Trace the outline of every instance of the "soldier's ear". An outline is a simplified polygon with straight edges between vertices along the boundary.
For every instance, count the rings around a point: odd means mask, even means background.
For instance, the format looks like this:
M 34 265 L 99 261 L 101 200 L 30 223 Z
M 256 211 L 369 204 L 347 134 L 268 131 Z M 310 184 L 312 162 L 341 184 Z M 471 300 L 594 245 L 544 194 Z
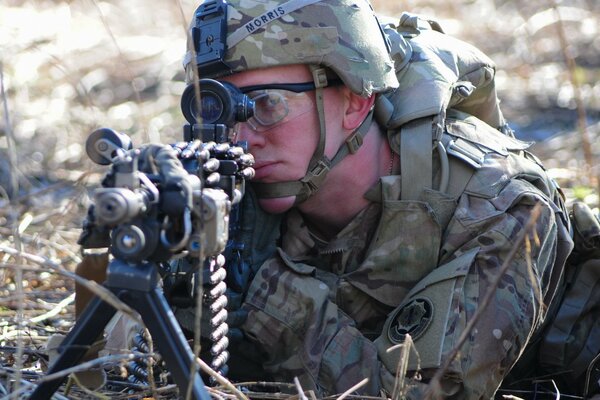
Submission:
M 343 121 L 343 128 L 348 130 L 353 131 L 360 126 L 373 106 L 375 99 L 375 94 L 365 98 L 354 93 L 348 88 L 344 87 L 343 89 L 344 97 L 346 101 L 346 106 Z

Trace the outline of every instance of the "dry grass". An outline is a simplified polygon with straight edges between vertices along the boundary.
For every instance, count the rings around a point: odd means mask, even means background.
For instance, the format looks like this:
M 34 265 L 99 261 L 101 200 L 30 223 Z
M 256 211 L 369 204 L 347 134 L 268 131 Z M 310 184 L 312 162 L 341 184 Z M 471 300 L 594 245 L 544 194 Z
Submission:
M 86 136 L 98 126 L 108 126 L 131 135 L 135 145 L 150 141 L 169 143 L 180 139 L 182 119 L 179 109 L 179 96 L 184 87 L 180 61 L 186 44 L 184 14 L 188 19 L 196 4 L 192 1 L 97 0 L 47 1 L 6 0 L 0 6 L 0 78 L 2 109 L 0 128 L 0 395 L 18 396 L 19 390 L 30 386 L 46 367 L 45 341 L 51 334 L 68 332 L 74 321 L 72 273 L 81 256 L 76 242 L 89 202 L 89 191 L 97 185 L 103 171 L 86 159 L 84 145 Z M 573 196 L 585 197 L 597 206 L 597 199 L 589 189 L 597 184 L 600 125 L 600 3 L 593 0 L 566 0 L 561 3 L 562 30 L 558 30 L 552 0 L 469 0 L 445 2 L 423 0 L 387 1 L 374 1 L 375 9 L 387 15 L 398 15 L 405 9 L 438 18 L 448 32 L 475 44 L 487 52 L 499 65 L 498 83 L 506 114 L 524 136 L 538 138 L 543 133 L 554 138 L 535 146 L 540 155 Z M 97 395 L 125 398 L 131 395 L 120 391 L 118 376 L 114 376 L 112 389 Z M 173 398 L 175 388 L 167 386 L 154 393 L 154 397 Z M 295 398 L 285 395 L 253 393 L 252 398 Z M 68 398 L 84 398 L 90 396 L 74 386 Z M 589 136 L 589 155 L 580 143 L 582 131 Z M 224 391 L 214 394 L 215 398 L 233 398 Z M 293 385 L 281 384 L 289 391 L 297 390 Z M 582 107 L 589 120 L 582 121 Z

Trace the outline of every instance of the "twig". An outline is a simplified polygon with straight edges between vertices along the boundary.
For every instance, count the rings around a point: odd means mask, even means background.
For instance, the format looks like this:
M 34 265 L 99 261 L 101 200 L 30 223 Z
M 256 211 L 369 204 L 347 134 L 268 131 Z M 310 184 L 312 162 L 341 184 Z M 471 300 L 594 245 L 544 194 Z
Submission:
M 350 395 L 352 393 L 368 383 L 369 380 L 370 379 L 366 378 L 364 379 L 342 393 L 338 398 L 338 400 L 340 400 L 344 399 Z
M 586 166 L 586 172 L 591 186 L 595 186 L 596 190 L 600 191 L 600 178 L 594 174 L 593 169 L 596 164 L 594 158 L 588 133 L 586 111 L 581 91 L 581 86 L 577 76 L 577 65 L 575 59 L 569 50 L 569 44 L 567 40 L 562 17 L 556 0 L 549 0 L 551 6 L 556 16 L 556 26 L 557 34 L 568 71 L 571 83 L 573 87 L 573 95 L 576 106 L 578 118 L 577 121 L 578 130 L 580 134 L 582 147 Z
M 156 397 L 155 394 L 157 390 L 156 383 L 154 379 L 154 373 L 153 369 L 154 357 L 153 358 L 154 350 L 154 343 L 148 328 L 144 327 L 143 334 L 148 339 L 147 344 L 148 345 L 149 357 L 146 363 L 147 367 L 148 379 L 153 396 Z
M 23 354 L 24 344 L 21 328 L 24 314 L 24 301 L 17 301 L 17 326 L 19 327 L 17 331 L 17 346 L 16 361 L 15 365 L 17 370 L 15 377 L 15 390 L 18 390 L 22 379 Z M 20 236 L 22 229 L 25 229 L 28 224 L 27 219 L 25 217 L 16 229 L 13 229 L 14 242 L 18 250 L 22 250 L 22 242 Z M 17 297 L 24 298 L 23 283 L 23 271 L 18 268 L 15 272 L 15 282 L 17 289 L 16 293 Z M 22 255 L 21 252 L 15 256 L 17 263 L 21 262 Z
M 589 364 L 586 373 L 585 385 L 583 395 L 584 399 L 587 399 L 590 389 L 591 378 L 594 367 L 597 363 L 600 358 L 600 354 L 597 354 Z
M 217 400 L 235 399 L 235 396 L 227 393 L 222 392 L 215 388 L 208 386 L 206 386 L 207 391 L 210 393 L 211 397 Z
M 101 173 L 98 168 L 93 170 L 87 171 L 82 172 L 80 176 L 74 181 L 61 181 L 29 192 L 18 197 L 15 201 L 18 203 L 24 203 L 29 199 L 33 197 L 38 197 L 44 194 L 69 186 L 83 186 L 89 177 Z
M 20 252 L 12 248 L 0 245 L 0 251 L 14 256 L 19 255 L 28 260 L 37 264 L 48 268 L 55 271 L 60 274 L 68 277 L 80 284 L 117 310 L 123 312 L 135 321 L 142 325 L 144 324 L 133 309 L 123 302 L 109 290 L 103 286 L 93 281 L 85 279 L 63 268 L 58 264 L 46 258 L 23 252 Z
M 390 398 L 383 395 L 379 396 L 356 395 L 351 395 L 351 394 L 346 396 L 346 399 L 368 400 L 389 400 Z M 322 399 L 320 400 L 339 400 L 338 397 L 334 396 L 330 396 Z
M 85 371 L 102 366 L 105 363 L 123 362 L 132 360 L 137 356 L 133 354 L 119 354 L 115 355 L 111 355 L 97 358 L 80 364 L 75 366 L 58 371 L 52 374 L 43 376 L 38 380 L 38 384 L 57 379 L 63 379 L 70 374 Z M 21 389 L 15 392 L 10 396 L 16 396 L 27 389 Z
M 499 271 L 472 318 L 467 323 L 458 341 L 458 342 L 446 358 L 444 364 L 436 372 L 430 382 L 424 398 L 426 400 L 430 400 L 434 396 L 434 392 L 440 387 L 440 383 L 443 376 L 468 338 L 475 325 L 489 305 L 502 278 L 507 271 L 525 239 L 535 228 L 535 224 L 540 216 L 542 205 L 538 202 L 532 210 L 529 219 L 520 234 L 503 263 Z
M 175 1 L 177 5 L 181 20 L 181 25 L 183 28 L 186 35 L 188 35 L 188 22 L 185 14 L 183 8 L 182 4 L 180 0 L 175 0 Z
M 24 301 L 27 309 L 26 312 L 33 318 L 32 314 L 38 316 L 53 309 L 57 303 L 47 302 L 36 296 L 42 296 L 48 293 L 48 289 L 43 289 L 41 290 L 33 290 L 22 295 L 11 295 L 0 298 L 0 304 L 10 304 L 16 301 Z M 11 310 L 9 305 L 9 309 L 0 309 L 0 316 L 11 315 L 13 314 L 13 310 Z M 6 321 L 0 321 L 0 326 L 6 324 Z M 41 307 L 42 309 L 36 308 Z
M 293 381 L 297 391 L 300 400 L 308 400 L 304 393 L 304 391 L 297 377 L 294 377 Z
M 43 321 L 47 319 L 55 316 L 60 313 L 63 309 L 74 301 L 75 297 L 75 293 L 73 293 L 57 304 L 53 309 L 46 313 L 30 319 L 29 322 L 32 323 L 37 323 Z
M 146 123 L 147 118 L 145 116 L 144 109 L 139 90 L 135 86 L 133 83 L 134 81 L 134 75 L 131 70 L 128 64 L 116 38 L 106 19 L 104 14 L 97 1 L 98 0 L 92 0 L 92 2 L 95 6 L 97 10 L 101 20 L 114 45 L 117 50 L 119 58 L 122 64 L 130 82 L 136 101 L 140 108 L 140 112 L 142 116 L 143 121 L 140 125 L 145 135 L 144 141 L 150 141 L 151 139 L 146 128 Z
M 20 268 L 25 272 L 47 272 L 36 266 L 32 266 L 14 263 L 0 262 L 0 268 L 12 269 L 16 269 Z M 6 297 L 2 299 L 5 301 Z M 4 245 L 0 244 L 0 247 Z M 1 249 L 0 252 L 2 251 Z
M 10 171 L 9 172 L 10 185 L 8 194 L 11 202 L 12 203 L 18 194 L 18 186 L 19 182 L 17 176 L 17 156 L 15 140 L 13 135 L 11 122 L 9 115 L 8 101 L 5 89 L 4 81 L 3 64 L 4 63 L 0 62 L 0 91 L 3 102 L 3 106 L 7 144 L 8 158 Z
M 3 329 L 3 333 L 0 334 L 0 340 L 4 340 L 16 337 L 18 338 L 24 334 L 24 331 L 20 329 L 11 330 Z M 28 332 L 27 337 L 31 340 L 37 339 L 41 340 L 47 337 L 39 334 L 36 332 Z M 21 355 L 25 353 L 23 345 L 17 345 L 16 350 L 16 355 Z
M 414 347 L 412 338 L 408 333 L 405 338 L 404 343 L 393 346 L 387 349 L 386 352 L 390 352 L 400 348 L 401 352 L 399 357 L 397 370 L 395 378 L 394 387 L 392 393 L 392 399 L 395 400 L 399 399 L 402 392 L 405 387 L 404 380 L 407 374 L 410 356 L 410 352 L 414 349 L 418 361 L 416 371 L 420 370 L 420 358 L 418 353 Z
M 3 400 L 16 399 L 19 393 L 12 392 L 6 396 L 0 398 L 0 400 Z M 32 383 L 26 380 L 21 380 L 21 385 L 26 386 L 25 390 L 28 390 L 29 388 L 33 388 L 35 385 Z M 54 393 L 53 397 L 54 399 L 59 400 L 69 400 L 68 398 L 62 395 Z M 20 390 L 20 392 L 24 391 L 24 390 Z
M 46 247 L 54 248 L 56 250 L 66 253 L 71 260 L 76 263 L 81 262 L 81 258 L 76 253 L 66 246 L 59 244 L 54 241 L 47 240 L 40 237 L 36 237 L 33 235 L 27 235 L 23 234 L 21 237 L 22 241 L 28 244 L 30 244 L 34 242 L 42 244 Z M 11 231 L 8 229 L 0 227 L 0 235 L 4 235 L 6 236 L 11 235 Z
M 236 398 L 243 400 L 250 400 L 228 380 L 219 374 L 215 371 L 199 357 L 196 357 L 196 361 L 202 371 L 203 371 L 212 377 L 220 384 L 224 387 L 232 391 Z
M 26 348 L 22 350 L 24 354 L 34 356 L 43 359 L 47 361 L 48 360 L 48 356 L 40 351 L 34 349 Z M 11 353 L 17 353 L 17 348 L 12 346 L 0 346 L 0 352 Z
M 207 391 L 210 392 L 212 398 L 216 400 L 225 400 L 225 397 L 223 396 L 217 391 L 213 389 L 212 390 L 207 387 Z
M 525 254 L 527 265 L 527 271 L 529 279 L 532 284 L 534 290 L 534 294 L 538 304 L 544 307 L 542 290 L 541 285 L 539 285 L 536 277 L 532 258 L 532 251 L 531 242 L 528 235 L 526 236 L 524 241 L 525 245 Z M 533 239 L 535 243 L 539 248 L 540 242 L 535 229 L 532 233 L 534 237 Z

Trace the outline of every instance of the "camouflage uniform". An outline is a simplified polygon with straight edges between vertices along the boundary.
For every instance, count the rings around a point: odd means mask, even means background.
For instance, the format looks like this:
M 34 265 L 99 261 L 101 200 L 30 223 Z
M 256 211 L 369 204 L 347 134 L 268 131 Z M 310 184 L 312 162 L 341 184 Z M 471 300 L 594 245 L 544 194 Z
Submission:
M 370 380 L 358 393 L 375 395 L 381 390 L 392 393 L 399 352 L 385 353 L 392 343 L 389 333 L 409 311 L 428 314 L 413 322 L 418 329 L 412 331 L 419 360 L 411 356 L 410 369 L 419 368 L 426 381 L 453 347 L 487 291 L 494 290 L 491 284 L 529 218 L 535 202 L 542 202 L 542 212 L 535 226 L 536 245 L 532 243 L 530 260 L 523 244 L 501 280 L 493 299 L 445 375 L 442 385 L 446 394 L 468 399 L 491 398 L 502 381 L 544 319 L 545 309 L 536 296 L 541 295 L 546 305 L 551 298 L 564 260 L 571 247 L 565 211 L 554 204 L 561 204 L 556 188 L 533 157 L 514 153 L 504 154 L 489 151 L 481 168 L 474 172 L 447 225 L 439 223 L 445 214 L 422 201 L 399 201 L 401 176 L 385 176 L 365 196 L 372 202 L 331 241 L 325 242 L 313 235 L 296 211 L 289 212 L 278 254 L 264 263 L 251 284 L 244 306 L 250 313 L 243 332 L 268 356 L 263 368 L 277 379 L 290 380 L 297 375 L 305 389 L 316 389 L 322 395 L 344 391 L 366 377 Z M 423 383 L 411 382 L 408 398 L 422 398 Z M 497 132 L 491 139 L 503 142 L 506 147 L 519 142 Z
M 257 348 L 266 377 L 289 381 L 296 375 L 305 389 L 314 389 L 321 395 L 342 392 L 367 377 L 369 382 L 356 391 L 360 394 L 392 393 L 399 360 L 398 351 L 386 351 L 411 333 L 419 357 L 410 356 L 408 370 L 421 372 L 422 382 L 415 378 L 405 392 L 409 398 L 422 398 L 425 384 L 455 346 L 486 293 L 496 290 L 493 299 L 441 381 L 445 397 L 473 399 L 492 397 L 500 383 L 544 320 L 546 306 L 552 298 L 566 257 L 571 248 L 567 218 L 557 189 L 534 157 L 525 152 L 527 145 L 505 134 L 505 122 L 499 110 L 493 81 L 495 71 L 492 62 L 476 49 L 433 30 L 427 21 L 405 14 L 398 25 L 386 23 L 381 29 L 367 1 L 329 0 L 318 1 L 232 0 L 227 7 L 226 47 L 217 40 L 202 40 L 202 28 L 211 33 L 212 11 L 198 11 L 192 25 L 193 50 L 185 58 L 188 79 L 213 77 L 278 65 L 304 64 L 331 69 L 354 93 L 364 96 L 379 93 L 375 119 L 387 133 L 392 148 L 405 163 L 403 139 L 411 123 L 428 117 L 429 128 L 422 137 L 423 159 L 431 159 L 432 143 L 461 144 L 467 156 L 451 157 L 450 182 L 454 175 L 465 177 L 464 185 L 450 183 L 451 192 L 433 190 L 445 179 L 441 162 L 433 162 L 424 177 L 431 182 L 416 197 L 406 195 L 409 172 L 420 168 L 408 164 L 400 176 L 385 176 L 365 195 L 371 203 L 328 243 L 313 234 L 296 210 L 285 215 L 278 249 L 264 262 L 252 263 L 255 273 L 242 306 L 249 314 L 241 329 L 253 346 L 233 344 L 241 353 Z M 542 204 L 530 253 L 520 248 L 496 289 L 491 285 L 515 244 L 537 202 Z M 319 143 L 302 184 L 314 177 L 313 166 L 321 164 L 333 168 L 341 148 L 329 164 L 322 151 L 326 132 L 321 128 Z M 273 198 L 300 193 L 272 190 Z M 445 119 L 448 108 L 474 115 L 458 114 Z M 297 182 L 277 182 L 269 184 L 297 188 Z M 266 237 L 264 226 L 257 220 L 258 236 Z M 316 104 L 321 124 L 325 118 L 322 105 Z M 319 99 L 320 82 L 315 74 L 316 99 Z M 266 249 L 270 245 L 254 241 L 253 245 Z M 316 187 L 323 181 L 315 179 L 309 186 Z M 240 356 L 232 350 L 232 361 Z

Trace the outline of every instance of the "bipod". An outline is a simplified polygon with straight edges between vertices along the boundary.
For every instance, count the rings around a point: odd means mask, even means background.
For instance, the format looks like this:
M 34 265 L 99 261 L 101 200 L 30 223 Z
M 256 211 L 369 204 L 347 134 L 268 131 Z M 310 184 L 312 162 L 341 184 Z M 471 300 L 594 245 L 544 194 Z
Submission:
M 158 284 L 158 273 L 156 264 L 148 262 L 132 265 L 115 258 L 108 266 L 107 279 L 104 285 L 121 300 L 138 312 L 157 346 L 182 395 L 187 394 L 188 386 L 192 385 L 192 398 L 198 400 L 209 400 L 210 398 L 198 370 L 192 375 L 192 366 L 195 361 L 193 353 Z M 47 376 L 73 366 L 79 362 L 92 344 L 103 332 L 105 327 L 116 312 L 115 308 L 95 295 L 59 348 L 60 356 L 49 368 Z M 31 399 L 48 399 L 58 390 L 65 377 L 49 380 L 43 379 L 32 394 Z

